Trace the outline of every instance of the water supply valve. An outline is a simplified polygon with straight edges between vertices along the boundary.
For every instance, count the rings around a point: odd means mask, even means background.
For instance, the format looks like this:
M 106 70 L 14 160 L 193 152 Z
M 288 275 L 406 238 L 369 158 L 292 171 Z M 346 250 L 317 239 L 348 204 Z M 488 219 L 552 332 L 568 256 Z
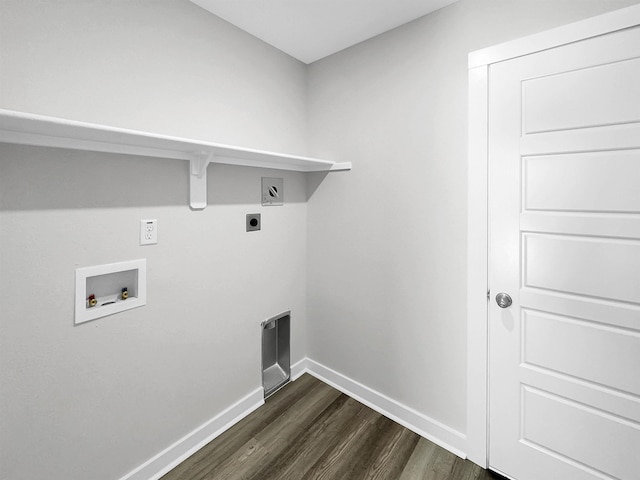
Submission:
M 95 307 L 97 304 L 97 299 L 96 299 L 94 294 L 92 294 L 88 297 L 88 301 L 89 307 Z

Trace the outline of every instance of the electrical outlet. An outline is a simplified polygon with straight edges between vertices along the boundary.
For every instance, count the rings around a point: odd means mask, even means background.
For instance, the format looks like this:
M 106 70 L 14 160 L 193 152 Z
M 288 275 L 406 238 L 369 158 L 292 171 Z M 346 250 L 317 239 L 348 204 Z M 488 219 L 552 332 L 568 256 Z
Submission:
M 140 245 L 145 245 L 156 244 L 158 243 L 157 220 L 155 219 L 148 220 L 140 220 Z
M 259 231 L 261 228 L 261 214 L 257 213 L 259 214 L 247 214 L 246 217 L 246 230 L 247 232 L 254 231 Z

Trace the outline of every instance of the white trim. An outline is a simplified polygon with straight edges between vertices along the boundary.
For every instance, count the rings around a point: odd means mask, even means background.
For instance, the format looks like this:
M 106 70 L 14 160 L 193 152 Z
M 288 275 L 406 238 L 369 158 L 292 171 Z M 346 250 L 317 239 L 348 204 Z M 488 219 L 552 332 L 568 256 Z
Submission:
M 489 192 L 488 177 L 489 166 L 488 149 L 488 94 L 489 66 L 494 63 L 529 54 L 640 25 L 640 5 L 632 6 L 541 33 L 474 52 L 469 54 L 469 81 L 468 196 L 468 276 L 467 305 L 468 309 L 467 326 L 467 450 L 470 460 L 484 467 L 488 467 L 488 424 L 488 317 L 486 294 L 488 287 L 488 248 L 489 244 L 488 219 L 488 196 Z
M 291 381 L 295 381 L 304 374 L 308 372 L 308 359 L 305 357 L 297 362 L 291 366 L 290 371 L 290 375 Z
M 488 238 L 488 116 L 488 66 L 480 66 L 469 70 L 469 119 L 468 142 L 468 246 L 467 329 L 467 452 L 470 460 L 484 468 L 488 467 L 487 444 L 487 358 L 488 354 L 487 345 Z
M 414 432 L 462 458 L 466 458 L 465 448 L 467 443 L 465 435 L 449 427 L 362 384 L 311 359 L 306 359 L 307 365 L 307 372 L 322 381 Z
M 478 66 L 487 65 L 534 53 L 605 34 L 620 30 L 637 26 L 640 22 L 640 5 L 634 5 L 628 7 L 532 35 L 500 44 L 470 53 L 468 57 L 468 65 L 470 69 Z
M 191 432 L 120 479 L 121 480 L 157 480 L 186 459 L 248 415 L 264 404 L 264 391 L 261 386 L 213 418 Z

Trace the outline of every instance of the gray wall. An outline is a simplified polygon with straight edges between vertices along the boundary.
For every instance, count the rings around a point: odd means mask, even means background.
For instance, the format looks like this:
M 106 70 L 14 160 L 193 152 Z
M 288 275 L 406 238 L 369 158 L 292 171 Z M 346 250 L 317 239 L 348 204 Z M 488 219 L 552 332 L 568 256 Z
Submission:
M 219 166 L 209 166 L 209 205 L 204 212 L 189 211 L 187 164 L 167 160 L 0 145 L 0 479 L 118 479 L 260 385 L 260 320 L 292 308 L 293 362 L 306 355 L 457 430 L 465 431 L 466 52 L 630 4 L 637 1 L 466 0 L 307 67 L 183 0 L 89 1 L 0 0 L 0 107 L 250 147 L 321 156 L 355 163 L 351 173 L 305 177 L 301 174 Z M 73 327 L 74 268 L 142 257 L 148 260 L 148 306 Z M 288 205 L 263 209 L 258 205 L 260 176 L 284 175 Z M 159 245 L 138 247 L 138 221 L 143 218 L 159 219 Z M 256 211 L 263 213 L 263 232 L 245 234 L 244 215 Z M 274 271 L 280 273 L 272 284 L 265 280 Z
M 308 256 L 309 357 L 464 434 L 466 426 L 466 322 L 467 56 L 468 52 L 639 2 L 635 1 L 592 0 L 464 0 L 311 65 L 309 71 L 311 154 L 353 162 L 353 171 L 321 184 L 309 202 Z
M 305 357 L 306 289 L 306 182 L 302 174 L 215 165 L 209 166 L 209 207 L 200 213 L 188 209 L 188 162 L 6 145 L 0 147 L 0 479 L 111 480 L 121 477 L 261 385 L 260 321 L 291 308 L 293 362 Z M 306 153 L 306 66 L 185 1 L 4 1 L 0 2 L 0 107 L 218 142 L 302 154 Z M 146 257 L 148 272 L 148 306 L 74 327 L 74 268 Z M 260 207 L 260 176 L 284 176 L 287 202 L 284 207 Z M 159 245 L 139 247 L 139 219 L 159 219 Z M 245 214 L 262 212 L 263 231 L 245 234 Z

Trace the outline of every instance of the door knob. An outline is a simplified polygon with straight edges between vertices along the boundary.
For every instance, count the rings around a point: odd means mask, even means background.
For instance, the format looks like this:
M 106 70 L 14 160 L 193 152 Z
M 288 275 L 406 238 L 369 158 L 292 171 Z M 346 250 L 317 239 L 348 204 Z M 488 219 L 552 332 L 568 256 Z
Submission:
M 512 299 L 507 293 L 501 292 L 496 295 L 496 301 L 497 303 L 500 308 L 507 308 L 511 306 L 513 302 L 512 303 Z

